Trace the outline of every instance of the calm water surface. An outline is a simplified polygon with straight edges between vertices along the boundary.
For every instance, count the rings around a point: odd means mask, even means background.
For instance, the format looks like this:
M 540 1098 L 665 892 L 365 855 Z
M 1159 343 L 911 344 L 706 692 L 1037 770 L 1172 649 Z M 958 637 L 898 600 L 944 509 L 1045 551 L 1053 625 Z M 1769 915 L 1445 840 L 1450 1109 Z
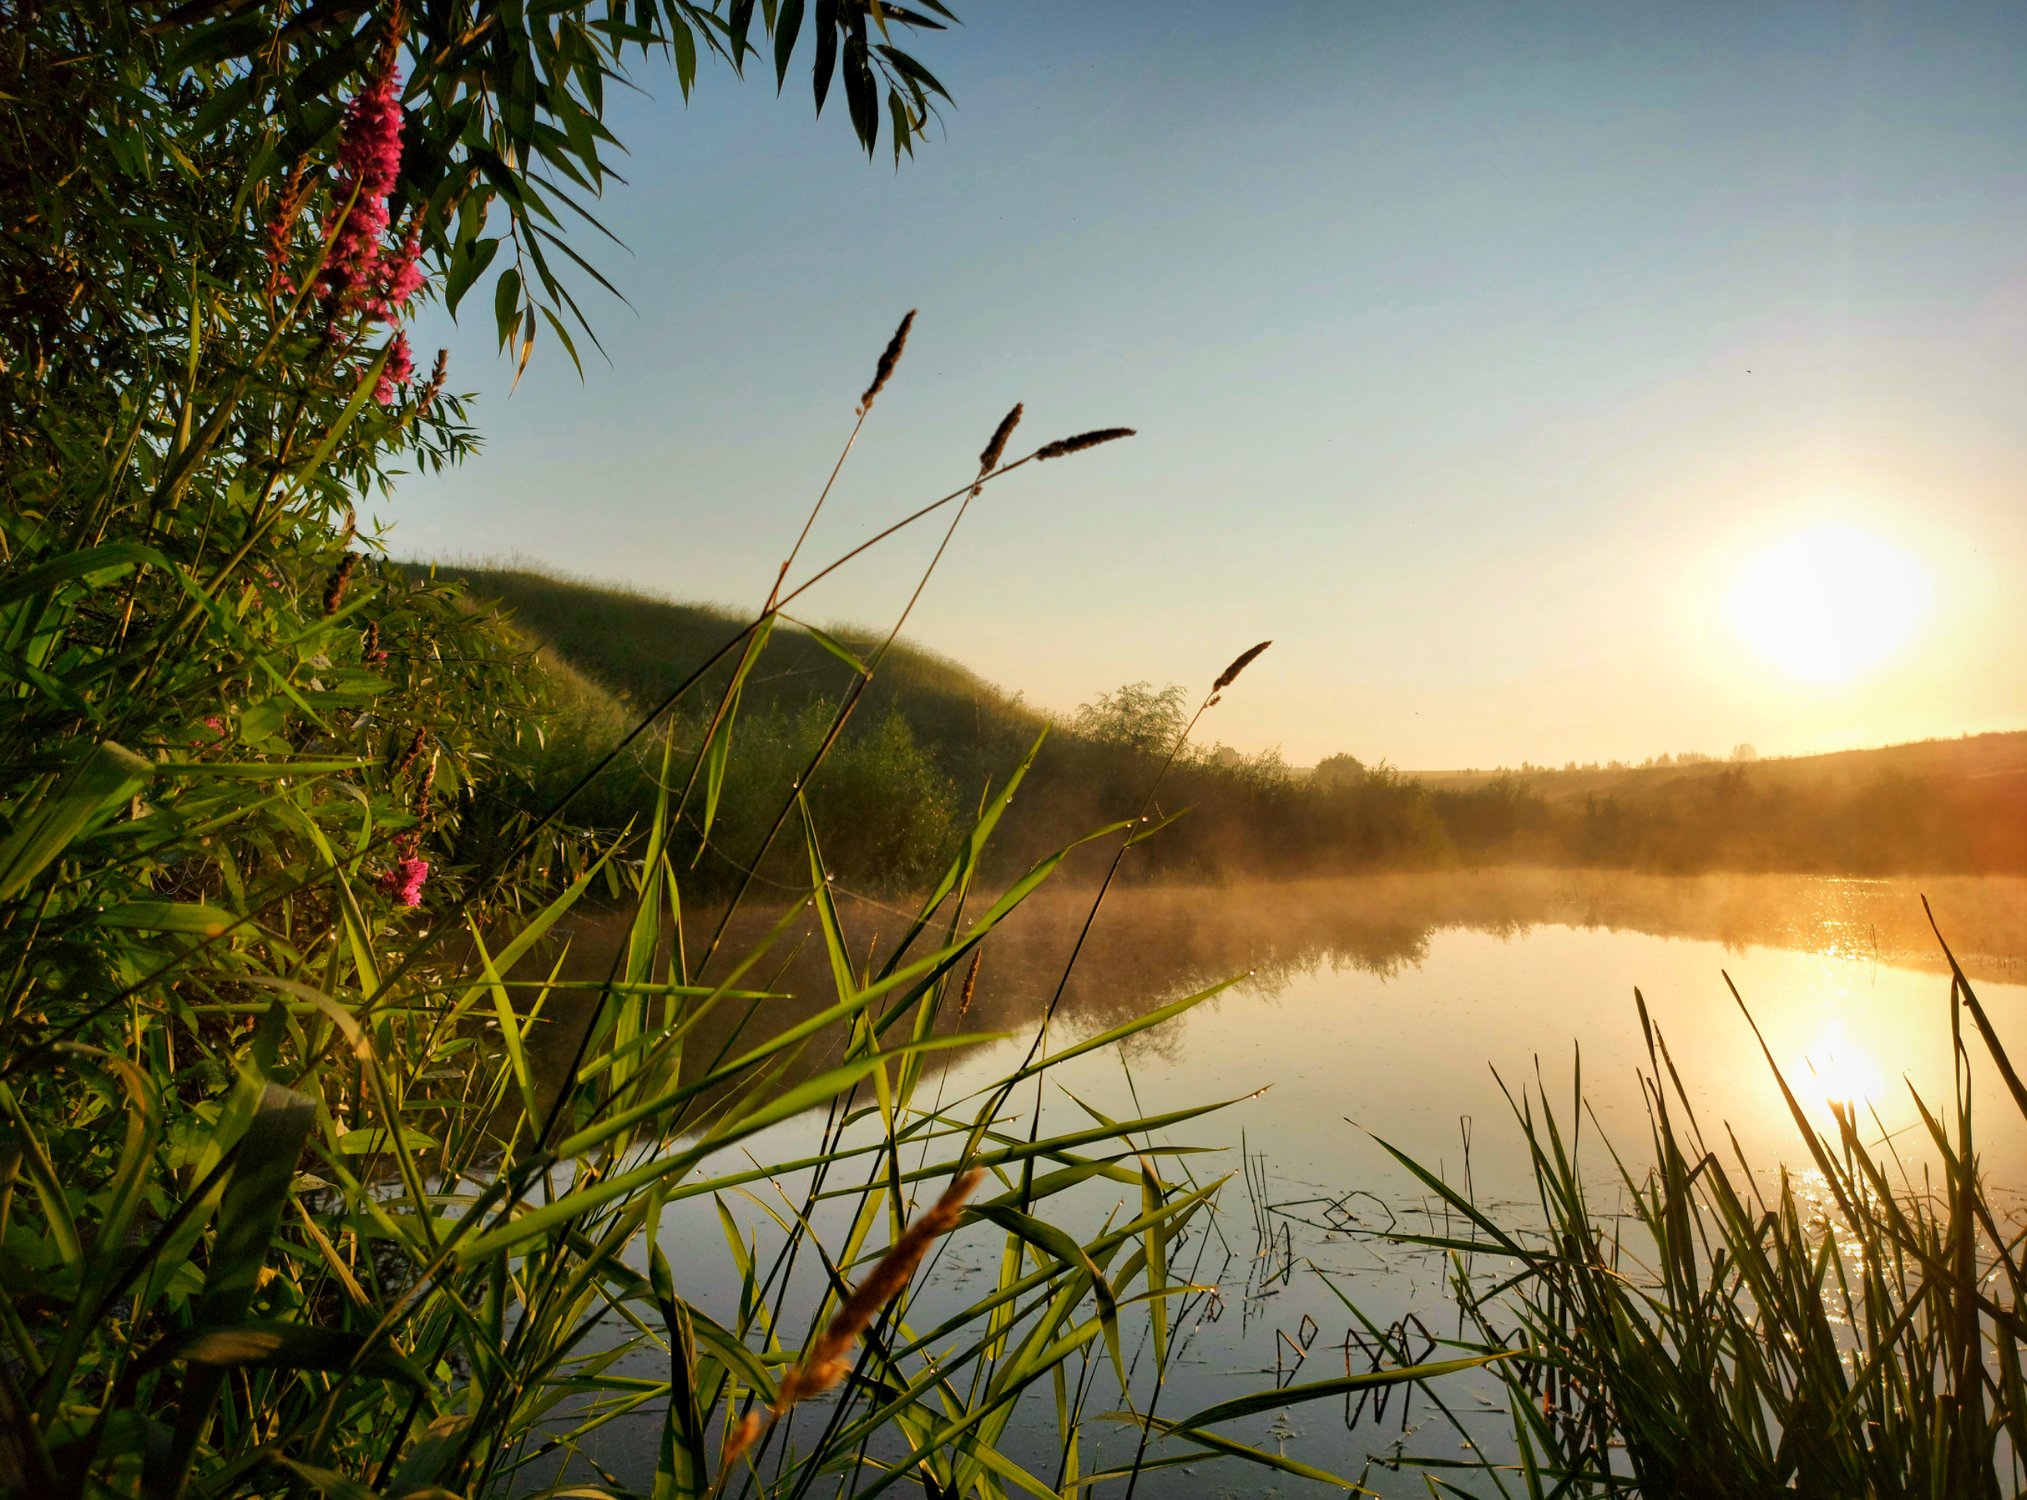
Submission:
M 1441 1225 L 1440 1206 L 1378 1144 L 1386 1140 L 1524 1224 L 1530 1217 L 1525 1151 L 1502 1088 L 1542 1087 L 1567 1116 L 1580 1069 L 1588 1140 L 1606 1136 L 1644 1166 L 1645 1120 L 1636 1072 L 1646 1063 L 1633 993 L 1642 992 L 1707 1130 L 1729 1124 L 1757 1166 L 1808 1168 L 1727 974 L 1797 1092 L 1827 1122 L 1827 1099 L 1857 1101 L 1917 1157 L 1910 1087 L 1938 1099 L 1950 1085 L 1948 973 L 1919 901 L 1924 892 L 2006 1041 L 2027 1055 L 2027 881 L 1953 879 L 1917 884 L 1782 877 L 1664 878 L 1526 871 L 1126 892 L 1111 898 L 1071 982 L 1057 1036 L 1066 1042 L 1235 973 L 1245 982 L 1118 1050 L 1077 1058 L 1042 1090 L 1043 1130 L 1088 1124 L 1087 1107 L 1120 1119 L 1231 1098 L 1231 1107 L 1166 1133 L 1168 1143 L 1214 1149 L 1171 1162 L 1201 1180 L 1234 1173 L 1205 1232 L 1192 1234 L 1171 1263 L 1204 1287 L 1178 1324 L 1182 1351 L 1160 1396 L 1160 1413 L 1176 1417 L 1273 1382 L 1319 1379 L 1369 1367 L 1346 1297 L 1377 1322 L 1453 1332 L 1440 1258 L 1390 1245 L 1380 1232 Z M 952 1060 L 925 1088 L 956 1105 L 1019 1063 L 1089 899 L 1063 892 L 1038 899 L 989 940 L 968 1028 L 1018 1033 Z M 1466 1457 L 1456 1430 L 1396 1393 L 1383 1412 L 1327 1401 L 1224 1426 L 1227 1434 L 1355 1477 L 1370 1457 Z M 729 1315 L 737 1293 L 716 1215 L 695 1201 L 668 1212 L 661 1235 L 689 1295 L 713 1314 Z M 945 1244 L 930 1273 L 924 1306 L 962 1307 L 997 1275 L 998 1241 L 961 1233 Z M 1146 1478 L 1140 1494 L 1259 1495 L 1323 1489 L 1224 1461 Z M 659 1415 L 613 1423 L 593 1452 L 630 1480 L 652 1474 Z M 2027 1186 L 2027 1131 L 2016 1113 L 1985 1111 L 1987 1169 Z M 800 1200 L 805 1181 L 788 1176 L 730 1207 L 766 1257 L 781 1235 L 761 1206 Z M 1088 1237 L 1110 1211 L 1136 1212 L 1109 1183 L 1050 1201 L 1052 1215 Z M 1487 1452 L 1501 1452 L 1506 1418 L 1468 1378 L 1450 1393 Z M 820 1122 L 805 1118 L 743 1144 L 757 1161 L 792 1159 L 812 1148 Z M 875 902 L 846 908 L 854 948 L 880 958 L 899 921 Z M 1038 1407 L 1034 1442 L 1009 1447 L 1047 1481 L 1055 1476 L 1053 1421 Z M 1383 1494 L 1427 1494 L 1420 1475 L 1379 1470 L 1367 1481 Z M 1114 1436 L 1082 1456 L 1087 1471 L 1130 1455 L 1130 1436 Z M 1110 1377 L 1094 1371 L 1094 1411 L 1117 1405 Z M 787 988 L 827 983 L 797 968 Z M 578 938 L 588 954 L 600 946 L 595 923 Z M 1018 1098 L 1023 1122 L 1036 1103 L 1030 1084 Z

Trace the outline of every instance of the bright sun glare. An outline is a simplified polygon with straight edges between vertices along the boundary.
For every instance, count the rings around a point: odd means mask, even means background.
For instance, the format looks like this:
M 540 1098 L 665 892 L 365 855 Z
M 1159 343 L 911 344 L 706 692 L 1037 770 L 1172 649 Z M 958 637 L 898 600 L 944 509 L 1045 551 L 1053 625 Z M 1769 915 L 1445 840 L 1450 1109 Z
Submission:
M 1929 575 L 1910 554 L 1876 534 L 1832 523 L 1789 536 L 1749 559 L 1739 574 L 1730 599 L 1731 619 L 1744 641 L 1779 668 L 1798 679 L 1823 683 L 1844 682 L 1879 664 L 1906 643 L 1928 610 L 1932 587 Z
M 1832 1021 L 1824 1026 L 1804 1055 L 1804 1064 L 1815 1085 L 1815 1090 L 1825 1102 L 1854 1107 L 1879 1098 L 1882 1090 L 1883 1075 L 1877 1062 L 1866 1049 L 1852 1040 L 1840 1021 Z

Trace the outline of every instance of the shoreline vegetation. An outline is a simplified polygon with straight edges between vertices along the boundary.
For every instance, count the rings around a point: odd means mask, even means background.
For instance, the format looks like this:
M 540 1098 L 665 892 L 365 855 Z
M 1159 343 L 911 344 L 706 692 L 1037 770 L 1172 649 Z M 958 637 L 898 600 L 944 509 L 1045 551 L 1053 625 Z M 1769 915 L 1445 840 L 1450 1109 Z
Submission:
M 1489 865 L 1564 866 L 1660 873 L 1773 872 L 1866 876 L 2027 873 L 2027 731 L 1788 758 L 1665 756 L 1645 765 L 1413 773 L 1340 753 L 1308 769 L 1214 745 L 1196 747 L 1168 774 L 1163 809 L 1187 813 L 1130 865 L 1129 878 L 1253 879 Z M 1185 704 L 1181 688 L 1129 683 L 1068 716 L 1048 716 L 948 659 L 899 642 L 833 754 L 830 786 L 813 794 L 842 827 L 829 852 L 840 877 L 902 889 L 931 869 L 942 843 L 994 773 L 1048 731 L 998 870 L 1008 870 L 1100 823 L 1135 792 L 1175 738 Z M 724 612 L 522 568 L 443 563 L 403 565 L 415 578 L 455 581 L 496 614 L 537 663 L 546 730 L 516 764 L 528 805 L 537 805 L 623 732 L 634 709 L 655 701 L 714 646 L 733 620 Z M 877 637 L 845 626 L 815 634 L 784 622 L 773 631 L 771 672 L 745 684 L 742 735 L 748 771 L 728 779 L 722 831 L 696 867 L 703 882 L 735 880 L 767 814 L 744 806 L 745 789 L 808 753 L 854 676 L 825 640 L 862 651 Z M 652 765 L 620 764 L 578 808 L 589 825 L 617 829 L 652 805 Z M 703 726 L 679 720 L 678 738 Z
M 1258 850 L 1373 831 L 1360 850 L 1515 837 L 1533 804 L 1510 790 L 1456 792 L 1467 816 L 1382 770 L 1299 795 L 1267 766 L 1196 757 L 1199 723 L 1263 647 L 1244 643 L 1200 700 L 1135 687 L 1098 702 L 1045 773 L 1040 732 L 978 738 L 960 777 L 922 724 L 880 707 L 912 596 L 883 635 L 817 638 L 783 615 L 810 583 L 857 554 L 812 563 L 796 542 L 759 608 L 581 738 L 533 734 L 558 690 L 526 681 L 525 653 L 452 583 L 389 564 L 356 508 L 400 469 L 464 461 L 477 441 L 451 370 L 408 349 L 418 299 L 490 309 L 506 354 L 577 353 L 596 195 L 612 174 L 606 85 L 636 69 L 809 72 L 863 150 L 913 154 L 948 95 L 913 51 L 952 20 L 943 4 L 511 6 L 81 3 L 23 8 L 0 39 L 14 128 L 0 136 L 0 224 L 13 265 L 0 324 L 0 1489 L 37 1500 L 446 1500 L 537 1493 L 681 1497 L 1148 1495 L 1212 1460 L 1343 1492 L 1377 1476 L 1355 1455 L 1335 1469 L 1284 1453 L 1259 1418 L 1487 1369 L 1510 1382 L 1523 1467 L 1428 1462 L 1432 1486 L 1621 1494 L 1620 1443 L 1650 1495 L 1706 1478 L 1771 1491 L 1990 1494 L 2021 1477 L 2020 1239 L 1987 1201 L 1964 1092 L 1933 1134 L 1949 1172 L 1938 1184 L 1890 1179 L 1855 1123 L 1808 1149 L 1848 1206 L 1834 1225 L 1783 1196 L 1684 1235 L 1702 1194 L 1728 1191 L 1695 1137 L 1659 1125 L 1645 1192 L 1664 1292 L 1626 1278 L 1549 1134 L 1540 1175 L 1566 1236 L 1544 1249 L 1484 1218 L 1459 1255 L 1518 1257 L 1525 1284 L 1456 1283 L 1473 1328 L 1423 1356 L 1177 1411 L 1166 1384 L 1182 1329 L 1217 1293 L 1194 1278 L 1226 1178 L 1169 1133 L 1232 1100 L 1064 1123 L 1042 1107 L 1052 1069 L 1149 1032 L 1230 988 L 1232 975 L 1073 1033 L 1062 1005 L 1131 853 L 1178 873 L 1199 868 L 1193 837 Z M 1002 1033 L 970 1013 L 985 945 L 1075 857 L 1103 873 L 1067 895 L 1073 933 L 1036 1022 Z M 955 534 L 980 489 L 1133 436 L 1104 426 L 1027 446 L 1020 408 L 956 446 L 950 489 L 893 522 Z M 893 939 L 867 952 L 839 908 L 839 884 L 926 887 Z M 1009 1037 L 1023 1055 L 965 1099 L 926 1086 L 936 1054 Z M 762 900 L 816 926 L 820 990 L 779 1004 L 790 921 L 734 931 Z M 840 416 L 840 468 L 890 380 L 908 378 L 909 312 Z M 596 899 L 615 939 L 589 973 L 531 961 Z M 829 697 L 769 702 L 769 673 L 811 643 L 848 676 Z M 1952 1025 L 1965 1053 L 1982 1044 L 2023 1110 L 2027 1098 L 1965 976 L 1953 972 Z M 674 1226 L 718 1228 L 735 1299 L 706 1309 Z M 657 1433 L 652 1471 L 615 1476 L 596 1463 L 597 1433 L 637 1417 Z M 961 1235 L 985 1272 L 951 1304 L 917 1271 Z M 817 1145 L 792 1161 L 753 1157 L 785 1121 L 816 1122 Z M 1725 1421 L 1722 1465 L 1680 1462 Z M 732 1201 L 770 1215 L 770 1240 L 741 1233 Z M 1869 807 L 1802 803 L 1794 826 Z

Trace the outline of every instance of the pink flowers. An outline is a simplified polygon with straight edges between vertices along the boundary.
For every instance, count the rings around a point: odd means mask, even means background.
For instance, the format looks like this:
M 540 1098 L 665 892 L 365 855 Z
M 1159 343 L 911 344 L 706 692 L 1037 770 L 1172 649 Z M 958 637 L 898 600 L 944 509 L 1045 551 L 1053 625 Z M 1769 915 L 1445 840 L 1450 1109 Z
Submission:
M 328 302 L 369 308 L 377 299 L 377 272 L 384 237 L 390 222 L 387 200 L 396 183 L 400 167 L 402 114 L 398 90 L 399 79 L 390 52 L 375 78 L 348 105 L 340 139 L 338 199 L 342 215 L 331 232 L 317 291 Z
M 410 348 L 405 332 L 396 330 L 376 386 L 375 396 L 380 405 L 392 404 L 397 385 L 406 385 L 413 377 L 413 366 Z
M 420 905 L 422 890 L 430 871 L 429 862 L 414 855 L 404 855 L 393 867 L 379 878 L 378 889 L 402 907 L 414 908 Z
M 333 323 L 350 313 L 391 326 L 395 332 L 374 393 L 380 405 L 392 404 L 398 387 L 407 384 L 415 374 L 407 340 L 398 325 L 406 303 L 424 284 L 419 233 L 412 227 L 396 249 L 385 242 L 392 222 L 387 200 L 397 184 L 401 161 L 403 116 L 394 47 L 390 38 L 365 89 L 348 104 L 337 154 L 340 173 L 337 196 L 341 216 L 327 232 L 326 256 L 316 289 Z

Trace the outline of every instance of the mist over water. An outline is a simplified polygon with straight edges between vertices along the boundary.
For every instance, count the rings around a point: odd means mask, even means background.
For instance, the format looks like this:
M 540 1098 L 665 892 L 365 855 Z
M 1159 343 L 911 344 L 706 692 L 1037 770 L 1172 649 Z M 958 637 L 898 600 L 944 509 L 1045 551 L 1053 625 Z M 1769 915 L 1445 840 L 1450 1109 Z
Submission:
M 1728 973 L 1803 1107 L 1825 1124 L 1832 1101 L 1853 1106 L 1918 1175 L 1924 1157 L 1910 1087 L 1932 1102 L 1946 1097 L 1951 1069 L 1948 968 L 1920 903 L 1923 893 L 2009 1046 L 2027 1045 L 2027 880 L 1959 878 L 1916 883 L 1757 875 L 1671 878 L 1547 870 L 1500 870 L 1288 883 L 1125 888 L 1108 897 L 1064 993 L 1050 1049 L 1236 976 L 1240 982 L 1157 1029 L 1075 1060 L 1002 1110 L 1008 1131 L 1023 1137 L 1037 1108 L 1046 1131 L 1232 1099 L 1230 1107 L 1159 1132 L 1148 1142 L 1197 1152 L 1163 1157 L 1163 1171 L 1205 1182 L 1232 1173 L 1209 1229 L 1176 1246 L 1176 1261 L 1203 1290 L 1177 1318 L 1183 1351 L 1162 1392 L 1176 1416 L 1268 1382 L 1317 1379 L 1371 1367 L 1370 1335 L 1351 1309 L 1421 1345 L 1453 1329 L 1443 1257 L 1387 1242 L 1387 1231 L 1453 1231 L 1436 1199 L 1380 1143 L 1393 1145 L 1514 1222 L 1532 1219 L 1525 1149 L 1506 1092 L 1541 1086 L 1592 1166 L 1602 1213 L 1617 1194 L 1606 1142 L 1638 1173 L 1648 1160 L 1637 985 L 1707 1135 L 1722 1143 L 1728 1130 L 1758 1170 L 1811 1173 L 1751 1026 L 1725 985 Z M 977 1091 L 1021 1060 L 1089 908 L 1089 890 L 1041 894 L 989 938 L 963 1030 L 1007 1032 L 1006 1040 L 930 1059 L 944 1070 L 930 1087 L 955 1122 L 983 1107 Z M 1346 1474 L 1397 1449 L 1458 1456 L 1456 1433 L 1397 1392 L 1385 1411 L 1324 1403 L 1235 1425 L 1235 1437 Z M 813 933 L 792 930 L 765 964 L 776 1026 L 830 997 L 834 980 Z M 996 1274 L 997 1261 L 960 1232 L 931 1267 L 927 1306 L 960 1307 Z M 807 1182 L 782 1172 L 727 1209 L 765 1258 Z M 840 913 L 852 953 L 876 971 L 907 924 L 895 906 L 845 898 Z M 2027 1179 L 2027 1124 L 1995 1109 L 1985 1115 L 1987 1162 L 2013 1208 Z M 670 1211 L 661 1234 L 698 1268 L 724 1264 L 724 1238 L 708 1216 Z M 1451 1394 L 1477 1439 L 1497 1453 L 1508 1429 L 1489 1382 L 1459 1377 Z M 1096 1181 L 1055 1202 L 1086 1232 L 1133 1209 L 1117 1185 Z M 821 1120 L 805 1116 L 745 1144 L 756 1161 L 791 1161 L 814 1146 Z M 603 1462 L 651 1473 L 655 1423 L 615 1424 Z M 1161 1494 L 1222 1494 L 1237 1475 L 1169 1471 Z M 594 918 L 581 926 L 572 965 L 603 971 L 610 939 Z M 1425 1493 L 1419 1476 L 1378 1472 L 1368 1481 L 1383 1494 Z M 1130 1458 L 1130 1444 L 1086 1456 L 1087 1465 Z M 730 1306 L 737 1284 L 728 1271 L 711 1292 Z M 1105 1390 L 1113 1378 L 1099 1367 L 1084 1374 Z

